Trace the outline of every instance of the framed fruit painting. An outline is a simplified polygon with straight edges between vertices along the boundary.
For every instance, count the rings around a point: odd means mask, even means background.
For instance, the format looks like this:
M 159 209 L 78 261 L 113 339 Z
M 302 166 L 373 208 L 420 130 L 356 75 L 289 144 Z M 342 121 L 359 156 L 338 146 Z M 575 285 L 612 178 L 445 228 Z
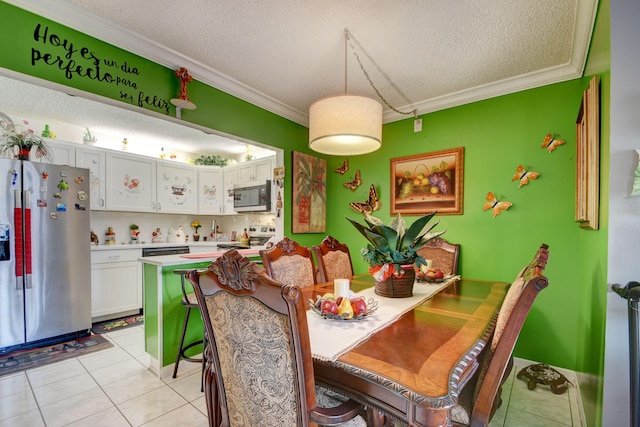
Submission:
M 450 149 L 391 159 L 391 203 L 391 214 L 420 215 L 436 210 L 441 215 L 458 215 L 463 213 L 463 182 L 464 160 L 464 147 Z

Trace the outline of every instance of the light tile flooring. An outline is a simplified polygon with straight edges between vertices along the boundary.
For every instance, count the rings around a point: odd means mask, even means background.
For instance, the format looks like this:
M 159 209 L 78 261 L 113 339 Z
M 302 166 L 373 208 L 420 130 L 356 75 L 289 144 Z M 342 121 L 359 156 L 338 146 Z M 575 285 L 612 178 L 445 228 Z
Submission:
M 22 372 L 0 376 L 0 427 L 75 426 L 99 427 L 140 426 L 158 427 L 165 426 L 208 426 L 207 421 L 204 394 L 200 392 L 200 364 L 181 362 L 177 378 L 159 379 L 147 370 L 148 360 L 143 347 L 143 327 L 135 327 L 112 332 L 104 335 L 115 344 L 113 348 Z M 539 387 L 532 391 L 528 390 L 525 383 L 513 378 L 521 368 L 533 362 L 517 360 L 513 370 L 503 389 L 503 404 L 490 423 L 490 427 L 585 426 L 577 388 L 570 387 L 569 392 L 562 395 L 553 395 L 547 387 Z M 577 384 L 574 372 L 562 371 L 572 383 Z

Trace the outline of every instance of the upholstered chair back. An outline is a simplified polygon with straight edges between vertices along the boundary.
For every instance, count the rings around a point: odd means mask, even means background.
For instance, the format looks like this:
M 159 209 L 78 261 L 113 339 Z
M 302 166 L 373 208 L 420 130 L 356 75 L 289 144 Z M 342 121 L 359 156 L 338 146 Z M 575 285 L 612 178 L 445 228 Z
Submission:
M 312 286 L 316 284 L 316 272 L 312 252 L 308 247 L 302 246 L 287 237 L 285 237 L 270 249 L 260 251 L 260 256 L 269 276 L 273 279 L 284 284 L 297 285 L 301 287 Z
M 191 270 L 186 276 L 193 285 L 199 302 L 210 344 L 207 354 L 207 374 L 204 379 L 210 425 L 235 427 L 254 426 L 308 426 L 316 423 L 329 424 L 352 419 L 362 410 L 362 406 L 351 400 L 332 410 L 316 407 L 316 393 L 306 317 L 301 288 L 297 286 L 284 285 L 269 278 L 263 268 L 243 257 L 235 250 L 230 250 L 211 263 L 206 270 Z
M 481 365 L 472 383 L 465 386 L 459 399 L 459 403 L 452 411 L 452 418 L 455 425 L 487 426 L 493 415 L 501 403 L 501 386 L 508 376 L 513 365 L 512 354 L 520 332 L 532 305 L 539 292 L 548 286 L 549 282 L 548 278 L 543 275 L 549 256 L 548 245 L 542 244 L 530 264 L 521 270 L 510 287 L 500 310 L 497 315 L 493 338 L 490 346 L 484 350 Z
M 420 248 L 417 252 L 422 257 L 433 261 L 433 268 L 438 268 L 442 270 L 445 275 L 453 275 L 457 274 L 458 266 L 458 261 L 460 249 L 460 245 L 450 243 L 440 237 L 436 237 L 428 242 L 424 247 Z
M 318 282 L 322 283 L 327 282 L 331 282 L 337 278 L 351 278 L 354 273 L 349 250 L 347 245 L 341 243 L 336 239 L 331 236 L 326 236 L 319 245 L 312 248 L 315 255 L 318 266 Z

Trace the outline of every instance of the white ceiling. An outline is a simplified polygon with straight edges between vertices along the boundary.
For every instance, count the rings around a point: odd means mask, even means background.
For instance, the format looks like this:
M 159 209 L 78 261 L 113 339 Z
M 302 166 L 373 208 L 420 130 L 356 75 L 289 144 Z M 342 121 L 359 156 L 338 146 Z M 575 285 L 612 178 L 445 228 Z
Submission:
M 474 101 L 580 77 L 583 72 L 597 8 L 596 0 L 273 0 L 8 0 L 19 6 L 172 68 L 186 67 L 194 79 L 204 82 L 303 125 L 308 125 L 308 106 L 319 97 L 344 93 L 345 73 L 344 29 L 348 28 L 354 38 L 354 46 L 374 84 L 393 107 L 403 111 L 417 109 L 418 115 Z M 349 48 L 347 59 L 348 93 L 376 97 Z M 384 122 L 406 118 L 385 106 Z M 190 99 L 197 104 L 197 93 L 189 92 Z

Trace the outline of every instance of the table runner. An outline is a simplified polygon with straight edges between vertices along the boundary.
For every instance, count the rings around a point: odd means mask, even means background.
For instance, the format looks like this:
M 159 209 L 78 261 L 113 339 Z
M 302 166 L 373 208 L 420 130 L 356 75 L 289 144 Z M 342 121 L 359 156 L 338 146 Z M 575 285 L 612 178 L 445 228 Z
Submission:
M 372 287 L 356 293 L 357 296 L 363 296 L 366 300 L 373 298 L 378 301 L 379 307 L 374 313 L 359 321 L 350 321 L 326 319 L 311 310 L 307 310 L 307 317 L 311 350 L 313 357 L 321 360 L 334 361 L 341 355 L 362 342 L 375 332 L 387 326 L 407 312 L 431 297 L 457 279 L 461 276 L 453 276 L 439 283 L 427 283 L 415 282 L 413 289 L 413 296 L 405 298 L 387 298 L 376 295 Z

